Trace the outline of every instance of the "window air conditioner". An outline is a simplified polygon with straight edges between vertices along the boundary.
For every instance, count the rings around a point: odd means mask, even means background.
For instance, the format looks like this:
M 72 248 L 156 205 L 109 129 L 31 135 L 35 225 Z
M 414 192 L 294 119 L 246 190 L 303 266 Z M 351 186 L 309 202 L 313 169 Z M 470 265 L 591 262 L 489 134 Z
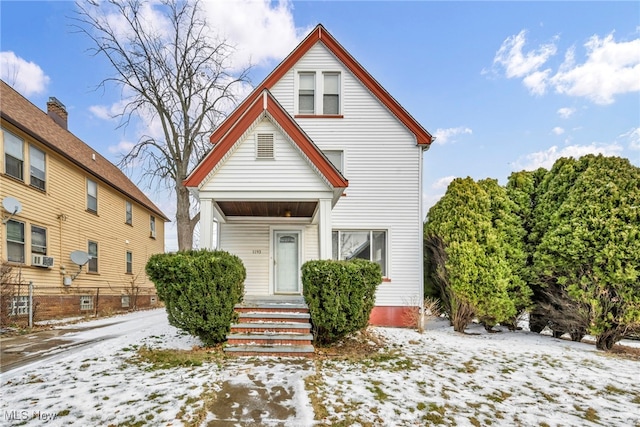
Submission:
M 32 266 L 43 267 L 49 268 L 53 266 L 54 262 L 54 258 L 52 257 L 44 256 L 40 255 L 32 254 Z

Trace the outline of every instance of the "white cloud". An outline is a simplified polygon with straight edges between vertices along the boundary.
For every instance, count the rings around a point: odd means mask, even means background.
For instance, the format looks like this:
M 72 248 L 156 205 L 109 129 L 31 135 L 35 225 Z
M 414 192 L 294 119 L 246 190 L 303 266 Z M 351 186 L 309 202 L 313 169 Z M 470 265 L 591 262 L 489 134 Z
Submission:
M 50 79 L 38 65 L 33 62 L 29 62 L 17 56 L 11 51 L 4 51 L 0 53 L 0 78 L 24 96 L 28 97 L 34 94 L 42 93 L 45 91 Z
M 620 137 L 628 140 L 629 144 L 628 147 L 632 150 L 640 150 L 640 127 L 633 129 L 626 133 L 621 135 Z
M 614 40 L 613 33 L 601 39 L 596 35 L 592 36 L 584 45 L 587 52 L 587 60 L 582 64 L 575 65 L 573 55 L 568 56 L 558 72 L 550 80 L 558 93 L 587 98 L 598 104 L 613 104 L 615 95 L 640 91 L 640 39 L 619 43 Z
M 550 43 L 541 45 L 535 50 L 531 50 L 525 53 L 523 51 L 526 41 L 526 30 L 522 30 L 516 35 L 508 37 L 502 44 L 495 56 L 493 61 L 494 67 L 499 66 L 503 67 L 506 78 L 523 78 L 524 84 L 533 94 L 540 95 L 545 94 L 548 77 L 551 72 L 550 69 L 540 70 L 550 57 L 556 54 L 557 49 L 554 43 Z
M 623 148 L 621 145 L 615 143 L 609 144 L 603 144 L 593 143 L 589 145 L 572 145 L 559 149 L 558 146 L 553 146 L 546 150 L 533 153 L 523 156 L 514 163 L 515 170 L 534 170 L 542 167 L 546 169 L 550 169 L 556 160 L 562 157 L 569 157 L 578 158 L 588 154 L 602 154 L 608 156 L 612 156 L 619 155 Z
M 563 128 L 559 127 L 554 127 L 552 130 L 552 132 L 556 135 L 561 135 L 566 131 Z
M 471 129 L 466 127 L 458 127 L 454 128 L 447 128 L 443 129 L 441 128 L 436 130 L 434 134 L 435 138 L 436 138 L 434 142 L 442 145 L 451 142 L 455 141 L 457 136 L 467 134 L 471 134 L 473 133 Z
M 236 47 L 234 63 L 244 66 L 250 63 L 254 65 L 267 65 L 270 61 L 283 59 L 300 41 L 302 36 L 306 35 L 311 28 L 296 29 L 292 13 L 293 3 L 288 0 L 281 0 L 274 2 L 267 0 L 241 0 L 229 1 L 208 1 L 203 3 L 210 26 L 218 30 L 220 36 Z
M 128 141 L 122 141 L 116 145 L 112 145 L 108 147 L 108 151 L 111 153 L 116 154 L 125 154 L 129 152 L 135 145 L 136 144 Z
M 558 93 L 570 96 L 586 98 L 598 104 L 612 104 L 616 95 L 640 91 L 640 38 L 635 40 L 616 42 L 612 33 L 602 38 L 594 34 L 584 45 L 586 57 L 583 63 L 578 63 L 576 59 L 576 50 L 573 46 L 566 51 L 564 61 L 555 73 L 550 68 L 542 69 L 545 64 L 557 51 L 555 42 L 544 44 L 533 50 L 523 53 L 526 42 L 526 30 L 522 31 L 516 35 L 508 37 L 497 51 L 493 63 L 495 72 L 502 67 L 506 78 L 521 78 L 523 83 L 533 95 L 543 95 L 550 86 Z
M 451 182 L 457 177 L 455 176 L 447 176 L 439 179 L 434 182 L 431 187 L 434 189 L 446 189 Z
M 564 107 L 565 108 L 560 108 L 557 112 L 560 117 L 564 119 L 568 119 L 569 118 L 574 114 L 576 110 L 574 108 Z

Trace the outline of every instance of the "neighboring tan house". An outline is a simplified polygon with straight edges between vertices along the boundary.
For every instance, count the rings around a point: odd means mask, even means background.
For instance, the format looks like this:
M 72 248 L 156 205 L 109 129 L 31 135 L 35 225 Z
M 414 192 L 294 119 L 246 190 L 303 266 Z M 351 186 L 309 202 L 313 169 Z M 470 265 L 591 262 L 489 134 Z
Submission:
M 169 219 L 119 169 L 67 130 L 67 110 L 57 99 L 51 97 L 47 104 L 48 114 L 42 111 L 5 83 L 0 80 L 0 150 L 3 156 L 0 168 L 0 201 L 19 202 L 21 208 L 15 215 L 13 205 L 2 208 L 2 225 L 0 229 L 0 258 L 3 264 L 10 266 L 13 282 L 34 285 L 36 319 L 137 308 L 153 305 L 158 301 L 153 284 L 147 279 L 144 268 L 150 254 L 164 252 L 164 223 Z M 27 286 L 14 287 L 11 296 L 5 292 L 2 310 L 15 315 L 26 314 Z M 74 251 L 84 252 L 89 261 L 81 269 L 70 257 Z
M 240 105 L 216 130 L 210 138 L 215 147 L 184 182 L 200 200 L 200 244 L 204 249 L 216 246 L 239 256 L 247 269 L 245 292 L 251 296 L 302 294 L 300 267 L 306 260 L 364 258 L 381 264 L 384 280 L 377 291 L 376 304 L 369 321 L 379 325 L 407 325 L 406 311 L 422 305 L 423 293 L 422 155 L 434 138 L 319 24 L 301 43 Z

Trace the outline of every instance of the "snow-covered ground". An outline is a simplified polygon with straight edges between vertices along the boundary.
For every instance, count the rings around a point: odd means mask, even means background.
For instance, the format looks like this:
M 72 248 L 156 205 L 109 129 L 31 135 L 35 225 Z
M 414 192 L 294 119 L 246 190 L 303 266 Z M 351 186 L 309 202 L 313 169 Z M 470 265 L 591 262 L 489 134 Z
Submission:
M 524 331 L 487 334 L 480 328 L 471 328 L 468 335 L 455 334 L 445 321 L 431 321 L 423 335 L 409 329 L 370 328 L 385 340 L 386 348 L 372 357 L 348 359 L 319 358 L 311 360 L 256 358 L 252 359 L 215 359 L 200 366 L 161 369 L 136 361 L 137 349 L 143 346 L 158 349 L 191 349 L 200 342 L 171 327 L 160 309 L 150 316 L 137 313 L 72 326 L 102 326 L 70 334 L 72 339 L 89 341 L 101 334 L 106 338 L 93 345 L 42 363 L 31 364 L 2 374 L 0 383 L 2 396 L 0 425 L 75 425 L 80 426 L 139 425 L 276 425 L 303 426 L 322 424 L 399 426 L 421 425 L 596 426 L 640 426 L 640 362 L 606 354 L 595 350 L 594 345 L 561 340 Z M 139 327 L 127 329 L 125 320 L 134 320 Z

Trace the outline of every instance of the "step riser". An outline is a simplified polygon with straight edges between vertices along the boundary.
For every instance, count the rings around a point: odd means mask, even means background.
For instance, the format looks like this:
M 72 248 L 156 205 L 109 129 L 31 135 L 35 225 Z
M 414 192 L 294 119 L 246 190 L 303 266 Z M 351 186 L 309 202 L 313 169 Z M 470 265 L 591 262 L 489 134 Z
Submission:
M 234 307 L 239 317 L 238 323 L 231 325 L 230 333 L 227 338 L 227 344 L 230 348 L 224 348 L 227 355 L 241 356 L 302 357 L 309 357 L 315 355 L 313 351 L 309 310 L 304 304 L 293 304 L 285 302 L 278 304 L 269 302 L 264 304 L 249 303 Z
M 267 333 L 271 334 L 288 333 L 309 333 L 311 329 L 310 326 L 305 328 L 278 328 L 276 329 L 267 325 L 263 327 L 245 327 L 234 325 L 232 325 L 231 329 L 231 333 Z
M 309 313 L 308 308 L 282 307 L 274 307 L 270 308 L 264 307 L 235 307 L 235 311 L 239 313 L 261 312 L 264 313 Z
M 299 340 L 277 339 L 245 339 L 233 337 L 229 337 L 227 341 L 229 345 L 278 345 L 286 346 L 301 345 L 310 345 L 312 344 L 311 340 Z
M 313 357 L 315 353 L 311 352 L 306 353 L 296 352 L 291 353 L 283 352 L 261 352 L 243 351 L 245 352 L 236 351 L 227 353 L 234 356 L 243 357 L 253 357 L 257 356 L 278 357 Z
M 248 317 L 240 315 L 238 323 L 242 324 L 243 323 L 255 323 L 259 322 L 272 323 L 303 323 L 301 324 L 309 323 L 309 318 L 292 318 L 284 316 L 278 317 Z

